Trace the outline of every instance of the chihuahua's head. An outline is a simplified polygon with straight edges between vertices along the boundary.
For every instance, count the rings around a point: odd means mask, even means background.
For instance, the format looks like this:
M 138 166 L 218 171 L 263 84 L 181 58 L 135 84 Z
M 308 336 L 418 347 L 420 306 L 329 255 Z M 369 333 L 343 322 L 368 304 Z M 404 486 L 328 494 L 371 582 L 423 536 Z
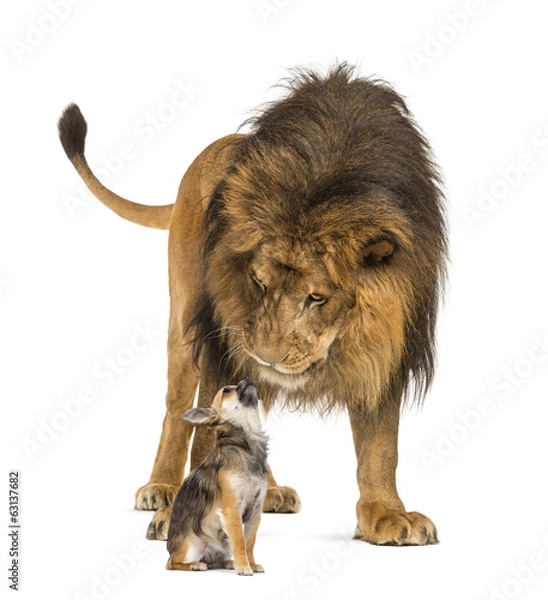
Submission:
M 193 408 L 185 412 L 181 419 L 190 424 L 196 426 L 218 427 L 227 422 L 242 428 L 246 433 L 259 433 L 261 429 L 261 424 L 258 404 L 257 389 L 251 380 L 246 377 L 235 386 L 226 386 L 217 392 L 211 407 L 205 408 Z

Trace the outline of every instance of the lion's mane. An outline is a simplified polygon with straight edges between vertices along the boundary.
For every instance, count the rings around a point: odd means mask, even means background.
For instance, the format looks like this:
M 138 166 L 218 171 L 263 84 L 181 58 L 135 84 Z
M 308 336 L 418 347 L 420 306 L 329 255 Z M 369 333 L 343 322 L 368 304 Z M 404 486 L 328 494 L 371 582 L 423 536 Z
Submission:
M 324 76 L 302 70 L 288 83 L 289 93 L 249 121 L 250 132 L 239 145 L 224 178 L 217 185 L 206 212 L 205 275 L 203 288 L 191 325 L 196 330 L 194 346 L 196 360 L 207 354 L 215 368 L 253 377 L 257 366 L 241 349 L 240 331 L 253 308 L 247 267 L 257 247 L 267 240 L 285 239 L 320 252 L 333 282 L 351 298 L 353 305 L 325 363 L 303 388 L 284 392 L 285 399 L 293 404 L 329 408 L 342 404 L 372 410 L 385 398 L 404 396 L 420 401 L 431 383 L 435 364 L 435 323 L 444 282 L 447 247 L 444 204 L 439 175 L 428 144 L 411 117 L 403 99 L 385 82 L 356 77 L 352 68 L 345 64 L 333 68 Z M 388 239 L 396 250 L 382 263 L 369 264 L 364 254 L 364 243 L 373 239 Z M 260 391 L 267 403 L 273 401 L 280 390 L 266 383 Z

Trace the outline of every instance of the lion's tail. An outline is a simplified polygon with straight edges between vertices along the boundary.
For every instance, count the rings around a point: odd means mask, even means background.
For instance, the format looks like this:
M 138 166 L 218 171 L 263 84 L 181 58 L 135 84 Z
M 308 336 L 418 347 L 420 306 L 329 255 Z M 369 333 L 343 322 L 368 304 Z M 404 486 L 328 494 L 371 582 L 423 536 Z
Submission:
M 136 203 L 123 198 L 106 188 L 97 178 L 88 165 L 84 155 L 85 141 L 87 130 L 87 124 L 77 104 L 71 104 L 65 109 L 58 123 L 59 134 L 62 145 L 68 157 L 91 192 L 110 209 L 123 218 L 143 226 L 159 229 L 169 229 L 173 205 L 149 206 Z

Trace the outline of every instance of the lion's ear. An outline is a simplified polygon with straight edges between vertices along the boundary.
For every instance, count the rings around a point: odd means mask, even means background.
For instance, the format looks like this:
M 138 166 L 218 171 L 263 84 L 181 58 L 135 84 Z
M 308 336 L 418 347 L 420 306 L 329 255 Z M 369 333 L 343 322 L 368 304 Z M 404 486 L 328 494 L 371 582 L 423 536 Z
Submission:
M 363 264 L 376 264 L 381 262 L 390 256 L 395 251 L 395 246 L 390 240 L 382 239 L 372 243 L 365 248 L 363 255 Z
M 214 426 L 220 421 L 220 417 L 217 411 L 213 407 L 207 408 L 193 408 L 186 411 L 181 418 L 184 421 L 194 426 Z

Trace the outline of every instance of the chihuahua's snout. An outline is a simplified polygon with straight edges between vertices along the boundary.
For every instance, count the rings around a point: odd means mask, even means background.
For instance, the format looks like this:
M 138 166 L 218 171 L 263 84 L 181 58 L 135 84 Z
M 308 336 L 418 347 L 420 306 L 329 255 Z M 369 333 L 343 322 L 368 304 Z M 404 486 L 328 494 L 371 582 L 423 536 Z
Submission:
M 236 390 L 240 401 L 244 406 L 257 406 L 258 402 L 257 390 L 250 378 L 246 377 L 238 383 Z

